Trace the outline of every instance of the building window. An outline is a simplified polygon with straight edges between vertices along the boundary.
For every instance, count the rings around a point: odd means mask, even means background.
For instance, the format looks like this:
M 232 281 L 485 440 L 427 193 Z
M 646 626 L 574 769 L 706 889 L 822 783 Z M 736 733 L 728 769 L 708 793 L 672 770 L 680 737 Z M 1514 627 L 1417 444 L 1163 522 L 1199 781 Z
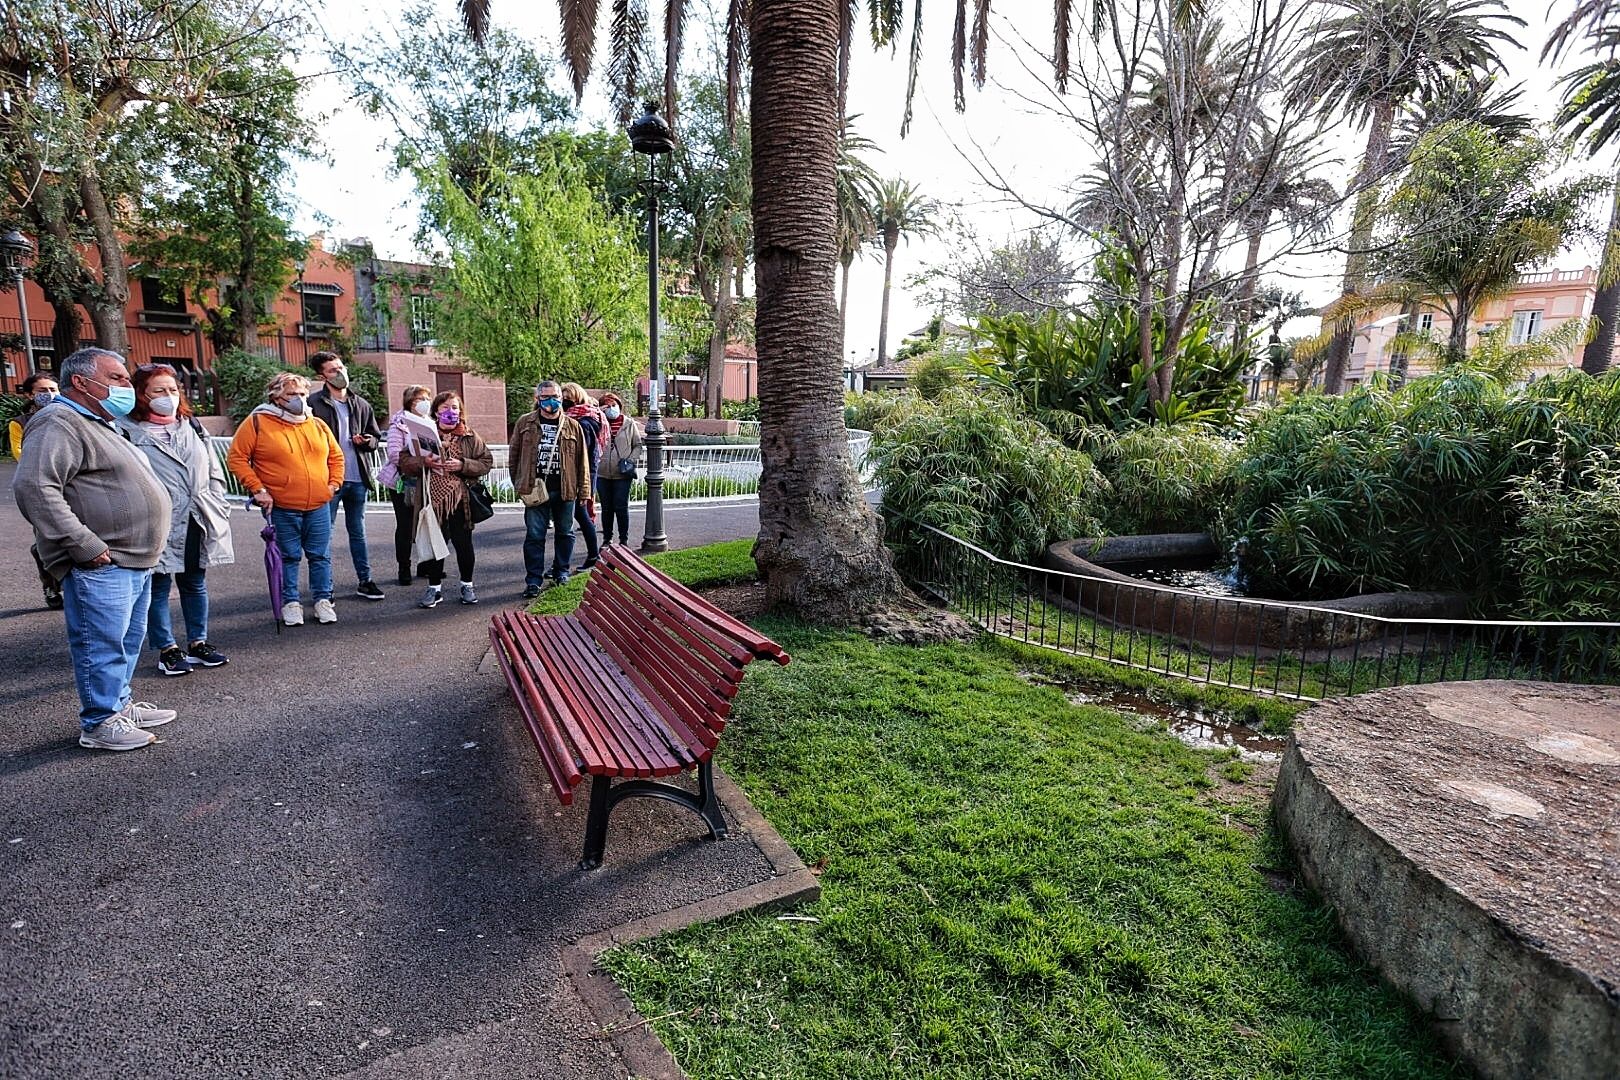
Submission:
M 1416 324 L 1416 332 L 1420 334 L 1428 334 L 1432 332 L 1434 324 L 1434 312 L 1424 312 L 1417 315 Z
M 434 300 L 432 296 L 418 294 L 410 296 L 410 322 L 413 342 L 422 343 L 431 341 L 434 336 Z
M 143 309 L 147 311 L 184 315 L 188 314 L 184 290 L 178 290 L 172 294 L 168 293 L 156 277 L 143 277 L 140 281 Z
M 307 292 L 302 295 L 304 321 L 312 326 L 336 326 L 337 322 L 334 296 Z
M 1538 310 L 1515 311 L 1513 318 L 1510 342 L 1515 345 L 1530 342 L 1539 332 L 1542 321 L 1542 312 Z

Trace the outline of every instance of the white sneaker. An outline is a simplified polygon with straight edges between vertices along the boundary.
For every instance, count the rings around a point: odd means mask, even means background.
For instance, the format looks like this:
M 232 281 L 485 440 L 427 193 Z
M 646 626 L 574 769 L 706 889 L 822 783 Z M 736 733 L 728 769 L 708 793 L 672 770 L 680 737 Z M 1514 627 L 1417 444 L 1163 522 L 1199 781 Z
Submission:
M 314 612 L 319 624 L 331 624 L 339 620 L 331 599 L 323 598 L 315 601 Z
M 282 623 L 286 626 L 298 626 L 304 623 L 303 611 L 301 603 L 295 601 L 286 603 L 282 606 L 281 613 Z
M 177 711 L 160 708 L 148 702 L 132 702 L 127 711 L 130 718 L 138 728 L 149 729 L 167 724 L 177 717 Z
M 80 747 L 116 751 L 132 750 L 144 747 L 156 741 L 156 736 L 139 728 L 126 713 L 118 713 L 89 729 L 82 731 L 79 741 Z

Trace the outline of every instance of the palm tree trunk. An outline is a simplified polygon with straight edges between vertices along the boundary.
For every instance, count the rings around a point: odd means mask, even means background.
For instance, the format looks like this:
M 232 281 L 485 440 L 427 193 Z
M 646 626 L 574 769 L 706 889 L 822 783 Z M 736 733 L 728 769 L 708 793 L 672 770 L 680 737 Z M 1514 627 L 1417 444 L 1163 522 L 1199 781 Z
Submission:
M 1598 275 L 1597 288 L 1591 317 L 1595 325 L 1593 336 L 1583 349 L 1581 363 L 1582 370 L 1595 377 L 1609 369 L 1616 333 L 1615 319 L 1620 312 L 1620 174 L 1617 174 L 1611 208 L 1611 216 Z
M 842 409 L 841 359 L 834 297 L 838 128 L 835 78 L 841 18 L 835 5 L 808 0 L 781 0 L 750 5 L 752 171 L 762 472 L 759 497 L 760 530 L 753 554 L 766 585 L 767 601 L 815 621 L 850 622 L 885 605 L 901 591 L 879 525 L 850 459 Z
M 1362 164 L 1354 184 L 1361 189 L 1354 206 L 1343 292 L 1346 297 L 1359 295 L 1366 283 L 1367 270 L 1378 206 L 1377 182 L 1387 165 L 1388 151 L 1394 116 L 1394 102 L 1382 102 L 1374 111 Z M 1355 319 L 1342 319 L 1336 328 L 1324 369 L 1323 389 L 1325 393 L 1339 394 L 1342 390 L 1355 335 Z
M 882 297 L 879 340 L 877 351 L 877 366 L 881 368 L 887 359 L 886 342 L 890 303 L 892 275 L 892 261 L 896 245 L 885 243 L 885 267 Z
M 846 260 L 841 260 L 842 276 L 840 291 L 839 310 L 839 333 L 841 353 L 843 348 L 843 344 L 847 339 L 847 307 L 850 273 L 853 257 Z
M 1410 347 L 1403 342 L 1397 344 L 1392 353 L 1389 368 L 1390 379 L 1397 387 L 1407 380 L 1409 369 Z M 1419 313 L 1419 304 L 1415 301 L 1408 301 L 1403 307 L 1401 320 L 1398 325 L 1400 334 L 1416 334 L 1417 317 Z
M 1258 286 L 1258 261 L 1264 233 L 1263 222 L 1260 227 L 1251 229 L 1248 238 L 1245 264 L 1238 298 L 1234 341 L 1240 348 L 1246 340 L 1253 316 L 1253 305 Z

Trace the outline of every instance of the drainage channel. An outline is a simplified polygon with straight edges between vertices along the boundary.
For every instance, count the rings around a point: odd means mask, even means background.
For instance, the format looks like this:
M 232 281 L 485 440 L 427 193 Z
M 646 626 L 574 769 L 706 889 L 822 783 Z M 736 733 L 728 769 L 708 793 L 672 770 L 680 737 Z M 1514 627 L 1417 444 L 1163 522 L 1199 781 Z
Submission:
M 1019 672 L 1028 681 L 1061 689 L 1072 704 L 1093 705 L 1144 718 L 1145 726 L 1162 726 L 1184 744 L 1198 749 L 1236 749 L 1240 760 L 1251 763 L 1279 762 L 1287 746 L 1285 738 L 1261 733 L 1237 720 L 1230 713 L 1158 700 L 1146 693 L 1100 682 L 1055 678 L 1043 672 L 1027 670 Z

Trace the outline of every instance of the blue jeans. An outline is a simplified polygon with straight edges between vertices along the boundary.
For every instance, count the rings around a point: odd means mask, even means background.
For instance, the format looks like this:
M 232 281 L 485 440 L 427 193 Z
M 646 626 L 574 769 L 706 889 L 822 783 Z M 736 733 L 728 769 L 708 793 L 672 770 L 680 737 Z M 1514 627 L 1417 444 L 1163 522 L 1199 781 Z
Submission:
M 178 573 L 180 574 L 156 573 L 152 574 L 151 593 L 147 617 L 147 640 L 152 649 L 161 651 L 177 644 L 172 631 L 170 601 L 171 581 L 177 583 L 188 644 L 207 640 L 208 622 L 208 599 L 205 570 Z
M 313 600 L 330 599 L 333 594 L 331 565 L 329 551 L 332 515 L 326 505 L 310 511 L 296 511 L 273 506 L 271 512 L 277 543 L 283 558 L 282 604 L 300 602 L 299 583 L 300 561 L 307 557 L 309 564 L 309 585 Z
M 575 504 L 573 500 L 564 500 L 559 493 L 553 493 L 546 503 L 525 508 L 525 538 L 523 548 L 526 586 L 540 586 L 546 574 L 545 550 L 548 525 L 555 529 L 555 556 L 551 569 L 552 576 L 560 578 L 568 574 L 574 546 L 573 527 Z
M 137 667 L 145 634 L 152 572 L 109 565 L 91 570 L 72 568 L 62 582 L 65 620 L 76 688 L 81 702 L 80 723 L 86 731 L 126 708 L 131 700 L 131 680 Z
M 366 484 L 356 481 L 345 481 L 328 505 L 330 512 L 330 521 L 333 526 L 340 508 L 344 510 L 351 557 L 360 583 L 370 581 L 371 577 L 365 528 L 365 512 L 369 490 Z

